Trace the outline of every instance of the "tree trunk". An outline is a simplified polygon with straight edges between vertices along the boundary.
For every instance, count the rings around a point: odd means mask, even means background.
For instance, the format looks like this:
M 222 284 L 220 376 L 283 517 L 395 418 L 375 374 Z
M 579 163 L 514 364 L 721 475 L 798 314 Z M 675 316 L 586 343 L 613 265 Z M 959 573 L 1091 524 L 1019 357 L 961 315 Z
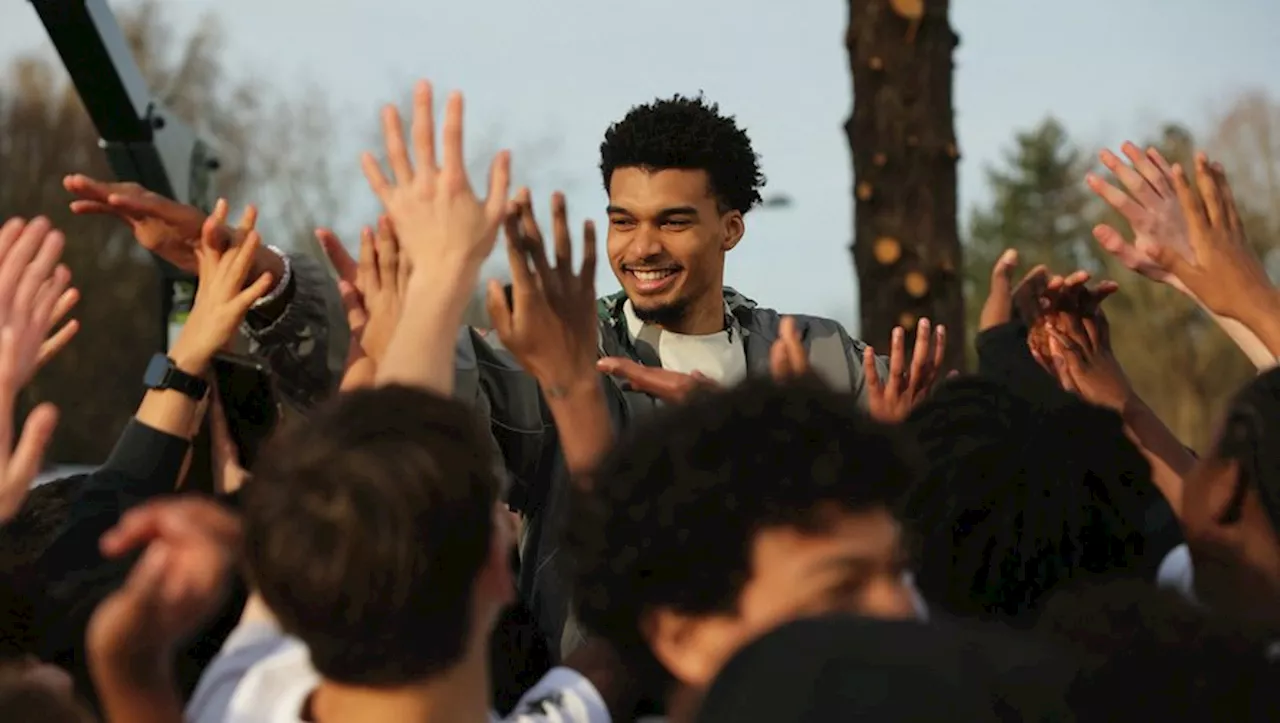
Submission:
M 849 23 L 846 39 L 854 89 L 854 110 L 845 127 L 854 159 L 855 239 L 851 248 L 858 278 L 862 338 L 886 354 L 892 329 L 901 324 L 908 332 L 907 352 L 918 320 L 924 317 L 947 326 L 947 369 L 960 369 L 964 364 L 964 307 L 962 295 L 961 252 L 957 228 L 957 162 L 959 155 L 954 133 L 952 95 L 952 53 L 959 40 L 948 23 L 948 0 L 849 0 Z

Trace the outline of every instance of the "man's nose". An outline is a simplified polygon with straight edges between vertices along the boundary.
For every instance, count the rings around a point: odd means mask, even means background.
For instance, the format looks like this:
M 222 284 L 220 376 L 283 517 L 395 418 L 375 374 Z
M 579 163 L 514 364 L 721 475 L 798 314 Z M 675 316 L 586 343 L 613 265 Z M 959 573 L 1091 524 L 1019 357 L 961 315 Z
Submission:
M 658 231 L 647 225 L 640 225 L 632 235 L 627 254 L 633 260 L 640 261 L 654 258 L 662 255 L 664 250 Z

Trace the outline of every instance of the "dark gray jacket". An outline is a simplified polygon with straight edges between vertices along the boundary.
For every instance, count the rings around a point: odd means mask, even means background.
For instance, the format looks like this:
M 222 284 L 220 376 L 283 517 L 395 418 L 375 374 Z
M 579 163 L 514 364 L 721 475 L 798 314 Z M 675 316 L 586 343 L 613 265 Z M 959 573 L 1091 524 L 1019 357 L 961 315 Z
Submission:
M 508 487 L 508 503 L 527 518 L 521 548 L 520 590 L 551 641 L 561 640 L 569 608 L 557 549 L 569 487 L 553 420 L 536 381 L 522 370 L 494 335 L 464 327 L 457 337 L 455 397 L 470 402 L 490 429 L 496 458 L 501 460 Z M 245 329 L 250 339 L 250 353 L 265 357 L 279 378 L 280 390 L 294 406 L 305 409 L 329 395 L 339 384 L 345 349 L 335 349 L 348 338 L 335 287 L 322 263 L 311 257 L 292 256 L 295 291 L 284 313 L 270 324 L 250 318 Z M 817 317 L 793 315 L 816 373 L 836 389 L 855 392 L 861 404 L 867 403 L 861 359 L 865 345 L 851 338 L 838 322 Z M 770 346 L 776 340 L 781 315 L 725 288 L 726 331 L 744 344 L 749 375 L 768 375 Z M 622 312 L 623 293 L 599 300 L 599 349 L 601 356 L 623 356 L 657 367 L 657 352 L 645 342 L 632 342 Z M 626 391 L 610 379 L 602 378 L 612 417 L 619 431 L 658 404 L 644 393 Z M 881 376 L 888 375 L 884 357 L 877 359 Z

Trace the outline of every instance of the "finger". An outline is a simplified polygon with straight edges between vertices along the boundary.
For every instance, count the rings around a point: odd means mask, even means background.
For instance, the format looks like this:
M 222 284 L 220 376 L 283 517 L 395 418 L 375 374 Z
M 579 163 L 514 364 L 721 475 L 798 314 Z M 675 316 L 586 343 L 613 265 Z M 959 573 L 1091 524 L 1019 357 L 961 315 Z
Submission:
M 356 262 L 342 244 L 340 240 L 332 230 L 325 228 L 316 228 L 315 235 L 326 255 L 340 279 L 355 283 L 358 266 Z
M 1145 219 L 1148 211 L 1124 191 L 1108 183 L 1095 173 L 1087 173 L 1086 178 L 1086 184 L 1091 190 L 1132 224 Z
M 44 455 L 56 427 L 59 415 L 56 407 L 50 403 L 42 403 L 29 413 L 23 427 L 21 436 L 9 460 L 5 474 L 5 484 L 22 484 L 24 489 L 28 488 L 42 467 Z
M 117 209 L 103 201 L 81 200 L 75 200 L 70 203 L 70 208 L 71 212 L 78 215 L 101 214 L 116 214 Z
M 459 190 L 467 184 L 463 139 L 464 102 L 462 94 L 457 91 L 452 91 L 446 102 L 443 127 L 443 162 L 441 173 L 449 178 L 455 188 Z
M 934 375 L 943 368 L 945 359 L 947 338 L 946 325 L 940 324 L 935 328 L 933 351 L 934 355 L 933 360 L 933 369 Z
M 375 288 L 377 273 L 377 251 L 373 231 L 366 225 L 361 230 L 360 238 L 361 240 L 358 265 L 357 270 L 356 285 L 363 296 L 370 296 L 375 293 Z
M 418 172 L 424 176 L 424 180 L 432 181 L 437 169 L 435 142 L 433 88 L 429 82 L 424 80 L 417 83 L 414 90 L 413 113 L 411 124 L 411 136 L 418 167 Z
M 35 305 L 37 296 L 43 284 L 52 276 L 64 249 L 65 241 L 62 233 L 56 230 L 50 230 L 40 242 L 37 252 L 20 277 L 14 300 L 14 313 L 27 315 L 31 313 Z M 44 324 L 48 319 L 41 319 L 37 323 Z M 64 278 L 69 279 L 69 272 L 64 272 Z M 60 288 L 58 292 L 59 297 L 64 289 Z M 56 302 L 56 296 L 51 301 Z
M 364 326 L 368 318 L 364 302 L 358 290 L 354 284 L 345 280 L 339 280 L 338 285 L 340 295 L 347 317 L 349 328 L 355 333 Z
M 504 221 L 508 259 L 512 277 L 513 293 L 527 293 L 533 289 L 533 280 L 528 261 L 528 256 L 524 253 L 520 218 L 521 208 L 516 201 L 511 201 Z
M 1204 153 L 1197 153 L 1195 158 L 1196 172 L 1196 184 L 1205 207 L 1206 215 L 1211 227 L 1221 227 L 1226 223 L 1225 212 L 1214 174 L 1209 167 L 1207 157 Z
M 572 274 L 572 246 L 567 217 L 567 209 L 564 194 L 557 191 L 551 197 L 553 238 L 557 272 L 566 277 Z
M 1011 248 L 1004 251 L 993 266 L 991 274 L 989 297 L 998 295 L 1006 297 L 1011 296 L 1012 286 L 1012 274 L 1018 263 L 1018 252 Z
M 76 305 L 80 299 L 80 293 L 78 289 L 74 288 L 68 288 L 60 294 L 55 303 L 51 312 L 50 321 L 55 324 L 63 320 L 66 316 Z
M 784 317 L 783 321 L 785 326 L 780 329 L 782 337 L 785 343 L 784 347 L 789 359 L 789 365 L 793 374 L 799 376 L 805 374 L 809 371 L 808 356 L 804 346 L 802 336 L 793 317 Z
M 397 186 L 408 186 L 413 180 L 413 168 L 405 142 L 403 125 L 399 110 L 394 104 L 389 104 L 384 107 L 381 116 L 382 126 L 388 163 Z
M 1156 167 L 1172 189 L 1173 167 L 1162 154 L 1158 148 L 1151 146 L 1146 149 L 1145 154 L 1148 158 Z
M 596 229 L 593 221 L 588 220 L 584 222 L 583 233 L 583 256 L 579 278 L 583 291 L 588 291 L 590 296 L 594 299 L 594 283 L 596 263 Z
M 533 206 L 530 191 L 524 187 L 517 195 L 517 201 L 519 205 L 521 225 L 521 249 L 531 263 L 536 274 L 544 283 L 554 286 L 557 280 L 554 275 L 547 258 L 544 240 L 534 216 Z
M 201 245 L 220 254 L 226 249 L 223 227 L 228 213 L 228 205 L 225 199 L 220 198 L 216 201 L 213 211 L 204 221 L 201 231 Z
M 23 227 L 21 233 L 13 243 L 0 266 L 0 318 L 4 318 L 8 313 L 18 291 L 19 282 L 26 274 L 32 262 L 52 229 L 50 222 L 45 217 L 37 217 Z
M 771 344 L 769 352 L 769 365 L 771 378 L 775 381 L 780 382 L 791 378 L 792 374 L 790 366 L 790 359 L 785 347 L 785 341 L 781 336 Z
M 907 386 L 908 391 L 913 394 L 928 385 L 929 381 L 932 358 L 929 347 L 932 340 L 932 330 L 930 321 L 926 318 L 921 318 L 917 324 L 916 337 L 910 364 L 910 371 Z
M 237 229 L 243 232 L 247 232 L 256 228 L 259 213 L 256 205 L 250 204 L 245 209 L 241 216 L 240 220 L 237 225 Z
M 1216 162 L 1212 164 L 1211 169 L 1216 179 L 1225 212 L 1227 226 L 1233 233 L 1239 233 L 1243 231 L 1243 226 L 1232 188 L 1226 175 L 1223 165 Z
M 384 174 L 380 164 L 371 153 L 366 152 L 361 155 L 361 167 L 368 185 L 375 195 L 383 204 L 385 208 L 391 187 L 390 183 Z
M 901 389 L 905 364 L 905 333 L 902 327 L 898 326 L 893 329 L 891 336 L 891 347 L 889 363 L 889 377 L 885 385 L 887 390 L 891 393 L 895 393 Z
M 597 365 L 598 370 L 622 379 L 637 391 L 649 394 L 664 401 L 678 401 L 689 389 L 692 379 L 687 375 L 658 368 L 644 366 L 632 360 L 616 357 L 608 357 L 599 361 Z
M 1131 270 L 1136 270 L 1142 262 L 1142 258 L 1134 246 L 1127 243 L 1122 235 L 1112 226 L 1105 224 L 1099 224 L 1092 229 L 1093 236 L 1102 248 L 1118 260 L 1123 265 Z
M 232 306 L 242 315 L 248 311 L 252 304 L 260 299 L 268 293 L 272 287 L 274 279 L 270 272 L 262 272 L 252 283 L 245 287 L 232 299 Z M 240 282 L 243 283 L 243 275 Z
M 511 337 L 513 329 L 513 312 L 508 304 L 502 284 L 495 279 L 490 279 L 487 284 L 486 295 L 486 307 L 492 325 L 502 341 Z
M 1151 187 L 1157 195 L 1163 198 L 1172 195 L 1173 191 L 1167 175 L 1153 162 L 1151 158 L 1133 143 L 1127 141 L 1121 145 L 1121 151 L 1129 160 L 1133 167 Z
M 64 177 L 63 186 L 68 191 L 84 198 L 104 202 L 111 193 L 109 184 L 106 184 L 81 174 L 74 174 Z
M 1193 232 L 1189 236 L 1194 247 L 1206 235 L 1208 220 L 1204 206 L 1191 188 L 1184 170 L 1180 164 L 1174 164 L 1173 169 L 1174 186 L 1184 215 Z M 1157 247 L 1162 249 L 1166 247 Z
M 1084 284 L 1091 278 L 1090 272 L 1082 270 L 1078 270 L 1066 276 L 1063 280 L 1064 287 L 1075 287 Z
M 379 217 L 375 242 L 377 254 L 377 265 L 378 287 L 389 286 L 394 288 L 399 270 L 398 242 L 389 217 L 384 214 Z
M 509 151 L 503 150 L 496 154 L 491 164 L 489 172 L 489 189 L 486 201 L 486 214 L 492 224 L 496 226 L 502 217 L 508 200 L 511 180 L 511 156 Z
M 229 258 L 221 265 L 225 266 L 220 277 L 224 282 L 229 284 L 231 289 L 237 292 L 243 288 L 256 253 L 261 244 L 260 234 L 256 231 L 251 231 L 239 245 L 229 254 Z
M 80 330 L 80 324 L 78 320 L 72 319 L 50 337 L 43 342 L 39 349 L 36 363 L 38 368 L 42 368 L 68 345 Z
M 875 351 L 872 347 L 868 346 L 864 348 L 863 357 L 863 370 L 865 382 L 869 395 L 873 398 L 880 396 L 884 391 L 882 381 L 879 376 L 876 361 Z
M 1146 208 L 1159 199 L 1159 195 L 1143 176 L 1123 161 L 1109 150 L 1104 150 L 1098 155 L 1104 166 L 1114 174 L 1134 198 Z
M 18 217 L 12 217 L 5 222 L 0 228 L 0 263 L 1 265 L 9 250 L 21 235 L 22 232 L 26 225 L 25 219 Z

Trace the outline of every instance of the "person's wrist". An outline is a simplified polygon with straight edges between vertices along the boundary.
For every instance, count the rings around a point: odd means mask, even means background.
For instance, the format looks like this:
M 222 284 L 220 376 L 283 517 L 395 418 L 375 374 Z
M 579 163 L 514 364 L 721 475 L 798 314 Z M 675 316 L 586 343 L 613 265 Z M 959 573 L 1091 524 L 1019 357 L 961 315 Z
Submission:
M 599 374 L 594 368 L 594 364 L 571 374 L 559 373 L 555 374 L 539 375 L 537 379 L 548 402 L 553 405 L 575 403 L 593 399 L 603 395 Z
M 208 369 L 214 352 L 192 341 L 184 333 L 169 351 L 168 356 L 173 362 L 175 367 L 184 373 L 194 376 L 203 376 Z

